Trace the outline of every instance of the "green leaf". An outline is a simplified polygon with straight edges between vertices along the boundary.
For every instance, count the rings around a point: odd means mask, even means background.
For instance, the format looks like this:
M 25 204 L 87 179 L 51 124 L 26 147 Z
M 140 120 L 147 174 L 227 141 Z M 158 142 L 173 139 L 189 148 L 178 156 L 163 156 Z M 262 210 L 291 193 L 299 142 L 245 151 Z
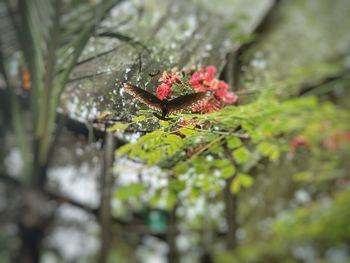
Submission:
M 134 146 L 133 144 L 125 144 L 115 151 L 115 156 L 119 157 L 129 152 Z
M 254 179 L 250 176 L 246 174 L 242 173 L 238 173 L 236 177 L 233 180 L 230 186 L 230 189 L 232 193 L 238 193 L 242 187 L 248 188 L 249 187 L 254 183 Z
M 197 174 L 205 174 L 208 170 L 208 165 L 205 163 L 199 163 L 195 166 L 195 170 Z
M 131 184 L 124 186 L 123 186 L 119 188 L 115 191 L 113 197 L 123 201 L 127 200 L 131 197 L 136 197 L 143 193 L 146 189 L 146 187 L 141 183 L 131 183 Z
M 159 122 L 160 126 L 164 127 L 165 128 L 169 127 L 170 123 L 167 121 L 160 120 Z
M 278 159 L 280 155 L 280 150 L 278 146 L 274 144 L 267 142 L 263 142 L 259 144 L 258 143 L 257 149 L 262 155 L 270 158 L 270 160 L 274 161 Z
M 156 138 L 158 139 L 163 136 L 166 132 L 160 130 L 156 130 L 144 136 L 144 138 L 149 138 L 147 139 L 152 138 Z
M 236 137 L 229 137 L 227 140 L 227 146 L 231 149 L 237 148 L 238 147 L 242 145 L 240 144 L 242 144 L 240 139 Z
M 137 122 L 145 120 L 147 118 L 143 115 L 138 116 L 133 118 L 132 119 L 133 122 Z
M 249 160 L 250 156 L 250 152 L 244 147 L 237 148 L 239 149 L 233 151 L 233 156 L 237 163 L 240 164 L 241 164 Z
M 263 156 L 268 156 L 270 154 L 272 146 L 274 146 L 270 143 L 266 142 L 261 142 L 263 143 L 258 144 L 257 149 Z
M 299 172 L 293 175 L 293 179 L 297 181 L 308 181 L 313 177 L 313 173 L 310 171 L 302 171 L 300 172 Z
M 216 159 L 212 161 L 211 164 L 216 167 L 220 168 L 224 167 L 229 166 L 231 165 L 230 161 L 227 159 Z
M 179 131 L 184 135 L 188 137 L 192 135 L 197 134 L 198 132 L 194 130 L 186 128 L 179 128 Z
M 234 175 L 235 171 L 235 167 L 233 166 L 228 166 L 220 170 L 221 174 L 221 177 L 225 179 L 226 179 Z
M 260 127 L 260 131 L 264 134 L 262 135 L 269 136 L 273 133 L 273 132 L 275 128 L 275 126 L 271 121 L 263 123 Z
M 148 153 L 147 158 L 147 164 L 151 165 L 155 164 L 161 160 L 164 154 L 163 153 L 162 149 L 154 149 L 154 150 Z
M 232 181 L 230 187 L 231 192 L 235 194 L 239 192 L 241 186 L 238 177 L 235 177 Z
M 174 193 L 170 192 L 167 194 L 166 201 L 166 206 L 168 210 L 169 208 L 169 210 L 173 208 L 176 203 L 177 199 L 176 195 Z
M 254 183 L 254 179 L 250 176 L 246 174 L 242 173 L 238 173 L 238 175 L 237 175 L 240 181 L 241 186 L 248 188 L 249 187 Z
M 126 130 L 129 125 L 128 123 L 117 123 L 107 129 L 108 132 L 113 132 L 117 131 L 122 132 Z
M 188 164 L 184 162 L 181 162 L 177 164 L 175 168 L 175 172 L 177 176 L 178 176 L 187 172 L 189 168 Z
M 150 198 L 149 203 L 149 204 L 152 208 L 156 208 L 158 205 L 161 199 L 162 199 L 161 192 L 159 190 Z
M 182 145 L 183 143 L 183 142 L 182 138 L 178 136 L 173 134 L 170 134 L 164 138 L 163 141 L 166 143 L 171 144 Z

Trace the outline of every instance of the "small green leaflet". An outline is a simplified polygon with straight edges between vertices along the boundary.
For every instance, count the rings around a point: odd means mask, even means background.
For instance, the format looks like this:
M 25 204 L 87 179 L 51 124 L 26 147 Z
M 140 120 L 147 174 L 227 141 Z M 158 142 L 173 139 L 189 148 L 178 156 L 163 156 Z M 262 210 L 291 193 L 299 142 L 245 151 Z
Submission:
M 115 123 L 115 124 L 107 129 L 108 132 L 115 132 L 117 131 L 122 132 L 126 130 L 129 125 L 128 123 Z
M 132 119 L 133 122 L 137 122 L 145 120 L 147 118 L 143 115 L 138 116 L 133 118 Z
M 221 174 L 221 177 L 225 179 L 229 178 L 229 177 L 233 176 L 236 170 L 234 166 L 230 165 L 232 166 L 229 166 L 225 167 L 220 170 Z
M 236 150 L 234 150 L 232 154 L 235 160 L 238 164 L 241 164 L 249 160 L 250 156 L 250 152 L 244 147 L 241 147 Z
M 146 190 L 146 186 L 144 184 L 140 183 L 131 183 L 131 184 L 124 186 L 123 186 L 119 188 L 115 191 L 113 196 L 118 199 L 122 201 L 126 201 L 127 200 L 131 197 L 137 197 L 141 194 Z
M 238 173 L 236 177 L 233 180 L 231 184 L 230 189 L 232 193 L 238 193 L 242 187 L 247 188 L 251 186 L 253 184 L 254 180 L 252 177 L 246 174 L 240 173 Z
M 242 145 L 240 144 L 242 144 L 240 139 L 236 137 L 228 137 L 227 140 L 227 146 L 231 149 L 237 148 L 238 147 Z
M 270 160 L 274 161 L 278 159 L 280 154 L 280 150 L 276 144 L 272 144 L 268 142 L 261 142 L 257 147 L 258 150 L 262 155 L 270 158 Z
M 160 120 L 159 122 L 160 126 L 165 128 L 169 127 L 170 123 L 167 121 Z
M 183 135 L 188 136 L 186 137 L 199 133 L 196 131 L 191 129 L 185 128 L 180 128 L 179 130 Z

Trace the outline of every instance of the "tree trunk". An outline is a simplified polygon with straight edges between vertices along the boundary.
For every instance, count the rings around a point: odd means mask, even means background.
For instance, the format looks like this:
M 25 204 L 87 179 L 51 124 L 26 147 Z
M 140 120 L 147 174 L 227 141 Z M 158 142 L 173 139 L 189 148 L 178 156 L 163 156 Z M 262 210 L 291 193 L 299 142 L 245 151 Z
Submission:
M 230 177 L 226 182 L 225 193 L 225 207 L 227 226 L 228 226 L 227 239 L 226 245 L 228 249 L 233 249 L 235 248 L 237 244 L 236 233 L 238 227 L 237 220 L 237 195 L 230 192 L 230 186 L 234 177 Z
M 169 247 L 168 258 L 168 263 L 178 263 L 179 261 L 178 250 L 177 252 L 176 241 L 177 230 L 176 225 L 177 225 L 176 214 L 176 207 L 175 207 L 170 211 L 169 216 L 168 229 L 167 238 L 167 242 Z
M 113 168 L 115 146 L 114 137 L 112 133 L 106 133 L 105 139 L 104 154 L 104 160 L 102 173 L 101 180 L 101 193 L 100 216 L 101 238 L 101 248 L 100 252 L 99 263 L 106 263 L 108 260 L 108 256 L 110 240 L 111 232 L 111 214 L 110 210 L 111 194 L 111 189 L 113 181 L 112 166 Z

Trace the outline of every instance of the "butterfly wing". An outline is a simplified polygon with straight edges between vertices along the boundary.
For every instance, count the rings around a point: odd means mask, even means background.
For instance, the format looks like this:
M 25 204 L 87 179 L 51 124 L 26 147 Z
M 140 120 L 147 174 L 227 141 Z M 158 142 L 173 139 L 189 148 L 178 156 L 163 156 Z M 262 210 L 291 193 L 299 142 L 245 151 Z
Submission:
M 198 92 L 200 93 L 195 93 L 182 96 L 181 96 L 169 101 L 167 105 L 168 113 L 169 114 L 173 114 L 180 113 L 187 110 L 191 109 L 194 106 L 200 103 L 209 99 L 209 93 L 205 92 Z
M 157 111 L 162 112 L 162 101 L 152 94 L 134 85 L 123 83 L 123 87 L 125 92 L 132 96 L 142 103 L 146 105 L 153 110 Z

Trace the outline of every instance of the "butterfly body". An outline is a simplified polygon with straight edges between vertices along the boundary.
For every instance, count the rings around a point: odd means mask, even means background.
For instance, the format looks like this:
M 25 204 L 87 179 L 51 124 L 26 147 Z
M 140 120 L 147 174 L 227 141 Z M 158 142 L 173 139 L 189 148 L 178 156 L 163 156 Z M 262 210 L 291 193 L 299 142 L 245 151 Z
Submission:
M 169 114 L 174 114 L 183 112 L 190 109 L 197 104 L 208 99 L 208 93 L 204 92 L 194 93 L 178 97 L 174 99 L 170 100 L 160 100 L 154 95 L 136 86 L 127 83 L 123 83 L 123 87 L 125 92 L 132 96 L 142 103 L 146 105 L 150 108 L 162 114 L 161 115 L 155 114 L 155 116 L 161 119 L 168 119 L 165 117 Z

